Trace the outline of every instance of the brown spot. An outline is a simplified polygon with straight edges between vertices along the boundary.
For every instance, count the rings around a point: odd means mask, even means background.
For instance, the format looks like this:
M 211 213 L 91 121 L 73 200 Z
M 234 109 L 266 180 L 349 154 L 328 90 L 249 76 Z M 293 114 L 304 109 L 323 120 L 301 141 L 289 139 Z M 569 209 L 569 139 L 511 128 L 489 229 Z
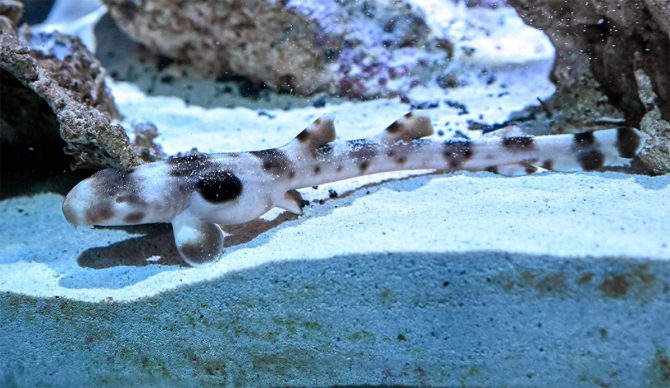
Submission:
M 307 141 L 309 138 L 309 133 L 307 129 L 305 129 L 299 133 L 296 137 L 297 138 L 299 142 L 303 143 Z
M 387 132 L 392 133 L 397 133 L 400 129 L 400 124 L 396 121 L 393 122 L 393 123 L 389 125 L 386 129 Z
M 403 116 L 408 119 L 409 119 L 413 116 L 413 112 L 408 112 Z
M 115 201 L 118 203 L 127 203 L 136 207 L 142 207 L 147 205 L 147 202 L 143 199 L 136 193 L 127 192 L 121 194 L 116 197 Z
M 407 160 L 407 157 L 405 156 L 398 156 L 400 157 L 396 158 L 396 162 L 400 164 L 404 164 Z
M 498 174 L 498 167 L 496 166 L 490 166 L 486 168 L 485 171 L 493 173 Z
M 541 294 L 554 293 L 559 293 L 565 291 L 566 286 L 565 283 L 565 275 L 562 273 L 550 273 L 538 279 L 535 289 Z
M 140 222 L 144 219 L 145 215 L 146 214 L 140 211 L 136 211 L 138 212 L 134 212 L 130 213 L 124 217 L 123 221 L 130 224 L 136 224 Z
M 320 119 L 318 119 L 313 122 L 312 127 L 305 130 L 298 135 L 298 140 L 306 144 L 314 156 L 317 156 L 317 151 L 326 144 L 335 140 L 336 134 L 334 126 L 331 120 L 324 121 Z
M 535 173 L 539 169 L 535 166 L 530 164 L 524 164 L 526 174 L 530 175 Z
M 604 292 L 607 296 L 615 298 L 620 298 L 626 295 L 629 287 L 629 284 L 624 275 L 616 275 L 609 277 L 599 286 L 600 290 Z
M 670 382 L 670 360 L 667 355 L 664 349 L 660 348 L 657 348 L 655 353 L 654 362 L 650 371 L 652 374 L 652 386 L 668 386 L 668 382 Z
M 391 149 L 386 152 L 386 155 L 391 158 L 395 156 L 395 151 L 392 149 Z
M 621 157 L 628 158 L 633 158 L 636 154 L 637 151 L 640 146 L 641 141 L 640 137 L 633 129 L 629 128 L 622 127 L 617 129 L 617 139 L 616 146 L 618 150 Z
M 286 196 L 293 201 L 298 205 L 300 209 L 304 208 L 305 204 L 305 203 L 301 194 L 296 190 L 290 190 L 286 192 Z
M 249 152 L 261 160 L 263 169 L 277 176 L 281 176 L 286 170 L 290 164 L 290 162 L 287 157 L 285 153 L 277 149 L 269 149 L 265 150 L 255 151 Z
M 341 165 L 337 165 L 336 168 L 336 170 L 338 173 L 342 171 L 343 170 L 343 166 Z
M 595 137 L 593 133 L 593 131 L 588 131 L 586 132 L 578 133 L 574 134 L 574 142 L 576 147 L 579 148 L 584 148 L 589 147 L 594 144 L 595 144 Z
M 578 161 L 582 168 L 586 171 L 590 171 L 598 169 L 604 166 L 604 155 L 600 151 L 596 150 L 590 150 L 592 151 L 582 152 L 577 155 Z
M 607 340 L 608 338 L 608 333 L 607 329 L 603 328 L 601 328 L 598 330 L 601 340 Z
M 90 225 L 97 225 L 103 222 L 109 220 L 113 216 L 113 212 L 111 204 L 106 201 L 97 203 L 88 209 L 86 211 L 86 217 Z
M 469 140 L 448 140 L 443 143 L 443 156 L 448 162 L 450 168 L 455 169 L 460 167 L 474 155 L 472 144 Z
M 529 151 L 534 149 L 534 138 L 531 136 L 515 136 L 503 138 L 502 143 L 503 147 L 510 151 Z
M 183 156 L 175 157 L 171 157 L 166 160 L 166 163 L 171 167 L 169 174 L 176 177 L 193 176 L 197 175 L 204 170 L 210 169 L 215 166 L 209 155 L 197 152 Z
M 347 145 L 350 149 L 349 154 L 352 159 L 359 164 L 361 171 L 365 171 L 369 166 L 371 158 L 372 159 L 376 156 L 377 152 L 376 148 L 377 144 L 366 139 L 361 139 L 357 140 L 346 141 Z
M 291 169 L 288 173 L 289 180 L 290 179 L 294 179 L 295 177 L 295 172 L 292 170 Z
M 549 170 L 553 170 L 554 168 L 554 164 L 553 160 L 545 160 L 542 165 L 542 168 Z
M 588 272 L 584 274 L 575 282 L 579 285 L 582 285 L 587 283 L 591 281 L 593 279 L 594 275 L 594 273 L 592 272 Z
M 315 175 L 316 173 L 317 175 L 319 174 L 321 170 L 320 166 L 316 165 L 318 166 L 315 166 L 313 170 Z

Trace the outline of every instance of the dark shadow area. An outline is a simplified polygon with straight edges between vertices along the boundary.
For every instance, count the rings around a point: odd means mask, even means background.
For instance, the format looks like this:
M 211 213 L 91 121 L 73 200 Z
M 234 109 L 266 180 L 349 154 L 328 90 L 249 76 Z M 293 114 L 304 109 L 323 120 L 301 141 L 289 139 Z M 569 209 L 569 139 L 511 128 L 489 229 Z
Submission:
M 100 269 L 119 266 L 144 266 L 152 264 L 179 266 L 188 266 L 181 259 L 175 247 L 171 225 L 167 224 L 153 224 L 122 228 L 130 233 L 144 234 L 143 236 L 132 238 L 103 247 L 90 248 L 80 254 L 77 261 L 80 266 L 96 269 Z M 147 260 L 154 257 L 160 257 L 160 260 L 153 261 Z
M 56 186 L 56 191 L 63 190 L 71 184 L 67 179 L 59 180 L 58 177 L 69 171 L 70 158 L 63 152 L 66 143 L 60 138 L 59 125 L 55 114 L 46 101 L 24 85 L 13 75 L 7 71 L 0 69 L 0 199 L 10 196 L 43 191 L 53 191 L 49 187 L 52 181 L 60 181 Z
M 78 170 L 73 172 L 64 172 L 49 176 L 37 178 L 29 175 L 13 174 L 4 174 L 4 170 L 0 176 L 0 200 L 17 196 L 30 196 L 48 192 L 60 194 L 64 196 L 79 182 L 91 175 L 94 171 L 82 170 Z
M 83 267 L 99 269 L 121 266 L 143 266 L 155 264 L 169 266 L 189 266 L 180 258 L 175 245 L 171 224 L 152 224 L 122 228 L 130 233 L 145 234 L 142 236 L 129 239 L 103 247 L 91 248 L 81 253 L 77 260 L 78 264 Z M 287 221 L 297 219 L 295 215 L 285 212 L 272 221 L 268 221 L 260 219 L 244 224 L 239 225 L 225 226 L 224 230 L 230 235 L 225 238 L 225 247 L 228 248 L 249 242 L 263 233 L 270 230 Z
M 50 11 L 54 4 L 55 0 L 23 0 L 24 6 L 24 13 L 18 24 L 19 25 L 26 23 L 32 25 L 41 23 L 46 20 Z

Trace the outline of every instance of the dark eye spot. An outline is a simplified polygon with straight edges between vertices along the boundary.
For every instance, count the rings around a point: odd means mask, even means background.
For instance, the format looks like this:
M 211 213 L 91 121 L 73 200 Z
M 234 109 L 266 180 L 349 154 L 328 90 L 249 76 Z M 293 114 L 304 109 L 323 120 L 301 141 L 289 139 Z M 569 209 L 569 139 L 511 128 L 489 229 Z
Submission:
M 197 190 L 200 192 L 204 199 L 210 202 L 217 203 L 233 200 L 241 194 L 243 188 L 243 184 L 237 176 L 231 172 L 227 171 L 212 171 L 200 177 L 200 178 L 196 185 Z

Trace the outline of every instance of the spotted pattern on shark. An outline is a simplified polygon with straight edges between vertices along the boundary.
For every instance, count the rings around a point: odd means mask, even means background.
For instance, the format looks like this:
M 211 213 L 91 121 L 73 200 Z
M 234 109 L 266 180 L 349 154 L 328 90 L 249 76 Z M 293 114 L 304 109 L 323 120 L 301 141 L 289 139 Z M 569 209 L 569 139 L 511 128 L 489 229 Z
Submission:
M 63 212 L 69 223 L 81 225 L 126 225 L 156 223 L 171 223 L 178 252 L 185 261 L 193 266 L 214 261 L 223 255 L 225 234 L 220 226 L 245 223 L 255 219 L 275 206 L 300 215 L 305 202 L 297 190 L 363 175 L 402 170 L 432 169 L 442 171 L 487 171 L 509 176 L 532 174 L 542 170 L 565 171 L 598 170 L 623 158 L 631 159 L 644 144 L 644 136 L 635 128 L 623 128 L 585 132 L 573 135 L 491 137 L 478 140 L 455 139 L 442 141 L 425 138 L 433 134 L 433 127 L 428 117 L 418 112 L 410 112 L 389 125 L 379 134 L 369 138 L 343 141 L 337 140 L 333 119 L 328 117 L 319 118 L 283 147 L 256 151 L 214 154 L 192 153 L 142 165 L 127 171 L 112 169 L 102 170 L 75 186 L 63 201 Z

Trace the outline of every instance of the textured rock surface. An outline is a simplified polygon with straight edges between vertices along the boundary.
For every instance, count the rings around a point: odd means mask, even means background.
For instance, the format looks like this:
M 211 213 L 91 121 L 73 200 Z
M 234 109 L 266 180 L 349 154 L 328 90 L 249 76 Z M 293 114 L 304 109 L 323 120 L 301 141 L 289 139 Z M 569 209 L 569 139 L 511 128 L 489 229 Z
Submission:
M 640 122 L 640 127 L 649 137 L 647 144 L 640 154 L 639 158 L 642 163 L 644 168 L 655 174 L 666 174 L 670 172 L 670 122 L 663 119 L 659 107 L 656 105 L 657 97 L 653 89 L 651 79 L 641 70 L 636 70 L 635 74 L 640 93 L 640 100 L 644 105 L 647 112 L 642 118 Z
M 646 111 L 638 96 L 638 87 L 634 74 L 635 69 L 642 69 L 650 78 L 658 98 L 656 102 L 664 119 L 670 119 L 670 74 L 667 70 L 670 59 L 670 6 L 665 0 L 599 0 L 587 2 L 567 2 L 560 0 L 529 1 L 525 0 L 509 0 L 525 22 L 546 32 L 556 47 L 557 52 L 553 75 L 558 87 L 557 95 L 571 95 L 575 98 L 585 80 L 593 78 L 611 102 L 626 113 L 626 117 L 630 123 L 637 124 Z
M 116 22 L 132 37 L 156 53 L 189 63 L 204 73 L 210 75 L 241 75 L 280 91 L 309 94 L 320 90 L 351 97 L 370 97 L 397 93 L 417 85 L 427 76 L 435 60 L 445 60 L 448 55 L 443 49 L 425 50 L 429 29 L 420 11 L 403 1 L 288 1 L 258 0 L 241 2 L 230 0 L 209 0 L 200 2 L 161 0 L 105 0 Z
M 567 2 L 559 0 L 530 1 L 526 0 L 509 0 L 525 22 L 544 31 L 556 46 L 556 59 L 552 73 L 552 77 L 557 86 L 556 95 L 545 105 L 551 125 L 560 132 L 572 132 L 577 128 L 620 123 L 640 127 L 654 139 L 641 158 L 642 168 L 652 173 L 658 174 L 670 171 L 667 151 L 670 147 L 670 132 L 666 129 L 670 115 L 670 73 L 667 69 L 670 63 L 670 2 L 659 0 L 599 0 L 587 2 Z M 638 74 L 645 75 L 642 84 Z
M 129 167 L 138 163 L 139 159 L 128 143 L 128 139 L 123 129 L 111 121 L 111 117 L 118 114 L 111 96 L 104 84 L 105 71 L 97 60 L 77 39 L 59 34 L 33 34 L 25 27 L 18 36 L 8 18 L 0 17 L 0 99 L 0 114 L 3 172 L 11 171 L 20 175 L 25 172 L 45 174 L 62 172 L 70 164 L 74 167 L 97 167 L 112 166 Z M 65 157 L 63 151 L 72 157 Z

